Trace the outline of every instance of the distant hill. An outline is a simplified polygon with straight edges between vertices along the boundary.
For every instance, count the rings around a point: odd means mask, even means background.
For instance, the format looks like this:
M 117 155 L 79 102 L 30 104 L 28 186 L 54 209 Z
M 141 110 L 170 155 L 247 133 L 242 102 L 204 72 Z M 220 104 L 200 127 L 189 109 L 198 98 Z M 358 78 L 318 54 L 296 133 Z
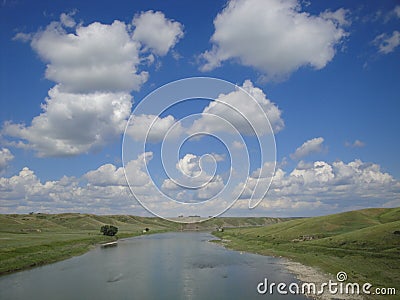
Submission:
M 83 254 L 96 244 L 113 241 L 116 237 L 103 236 L 100 232 L 100 227 L 105 224 L 114 225 L 119 228 L 118 237 L 128 237 L 142 234 L 144 228 L 150 228 L 150 233 L 177 230 L 177 224 L 158 218 L 149 218 L 133 216 L 100 216 L 89 214 L 68 213 L 62 214 L 37 214 L 21 215 L 17 214 L 7 215 L 0 215 L 0 274 L 7 273 L 53 262 L 68 258 L 72 256 Z
M 53 214 L 40 214 L 22 215 L 18 214 L 0 215 L 0 232 L 16 233 L 16 232 L 37 230 L 50 232 L 70 230 L 99 230 L 101 226 L 107 224 L 117 226 L 122 233 L 125 232 L 140 231 L 146 227 L 151 229 L 162 230 L 214 230 L 218 227 L 240 227 L 263 226 L 293 219 L 291 218 L 250 217 L 229 217 L 213 218 L 204 222 L 184 224 L 177 223 L 154 217 L 143 217 L 127 215 L 100 215 L 73 213 Z M 191 222 L 196 221 L 196 218 L 191 218 Z M 185 220 L 177 217 L 177 221 Z
M 169 231 L 192 230 L 207 230 L 211 231 L 222 226 L 227 228 L 234 227 L 262 226 L 288 220 L 280 218 L 215 218 L 202 223 L 188 224 L 181 224 L 154 217 L 144 217 L 125 215 L 100 215 L 73 213 L 52 214 L 33 213 L 35 214 L 22 215 L 18 214 L 0 215 L 0 274 L 45 264 L 81 254 L 87 251 L 95 244 L 112 241 L 117 238 L 136 236 L 142 234 L 144 229 L 148 228 L 145 234 Z M 117 237 L 103 236 L 100 232 L 101 225 L 113 225 L 119 228 Z
M 43 214 L 21 215 L 16 214 L 8 215 L 0 215 L 0 232 L 18 232 L 22 230 L 37 229 L 46 232 L 50 232 L 70 230 L 100 230 L 100 227 L 105 224 L 115 225 L 119 228 L 121 232 L 137 231 L 143 228 L 151 226 L 155 229 L 170 229 L 176 227 L 174 223 L 158 218 L 151 218 L 125 215 L 103 216 L 89 214 L 69 213 L 62 214 Z

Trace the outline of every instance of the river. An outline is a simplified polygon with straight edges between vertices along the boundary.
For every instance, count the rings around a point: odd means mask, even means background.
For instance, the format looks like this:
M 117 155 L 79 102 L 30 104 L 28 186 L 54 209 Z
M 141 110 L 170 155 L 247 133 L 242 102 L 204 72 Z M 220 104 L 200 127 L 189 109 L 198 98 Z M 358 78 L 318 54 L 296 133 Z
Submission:
M 269 257 L 229 250 L 209 242 L 214 237 L 208 233 L 198 232 L 184 232 L 147 235 L 121 240 L 117 247 L 105 248 L 98 247 L 83 255 L 52 264 L 0 277 L 0 299 L 50 299 L 54 300 L 73 299 L 180 299 L 299 299 L 307 299 L 302 296 L 284 295 L 272 294 L 259 295 L 256 286 L 267 277 L 269 282 L 284 283 L 299 282 L 281 264 L 278 258 Z

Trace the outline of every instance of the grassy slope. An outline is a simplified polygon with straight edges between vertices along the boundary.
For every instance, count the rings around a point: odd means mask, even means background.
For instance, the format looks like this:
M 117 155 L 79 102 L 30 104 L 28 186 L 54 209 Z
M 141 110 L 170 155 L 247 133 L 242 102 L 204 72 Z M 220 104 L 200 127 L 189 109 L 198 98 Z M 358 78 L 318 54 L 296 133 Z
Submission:
M 182 226 L 178 225 L 185 230 L 214 230 L 219 227 L 229 228 L 232 227 L 246 227 L 263 226 L 278 223 L 290 220 L 294 218 L 282 218 L 260 217 L 219 217 L 217 218 L 213 218 L 208 220 L 201 223 L 186 224 Z
M 392 209 L 369 209 L 306 219 L 298 219 L 265 227 L 240 229 L 227 229 L 223 233 L 217 232 L 213 234 L 229 241 L 228 246 L 235 249 L 253 252 L 268 255 L 279 255 L 291 258 L 311 266 L 317 267 L 328 273 L 335 274 L 340 271 L 345 271 L 348 275 L 350 282 L 371 282 L 374 286 L 395 287 L 400 294 L 400 235 L 392 233 L 400 228 L 400 208 Z M 313 236 L 317 239 L 306 241 L 293 241 L 305 235 Z
M 83 254 L 96 244 L 113 240 L 116 238 L 101 235 L 99 231 L 100 227 L 105 224 L 115 225 L 119 228 L 118 237 L 127 237 L 142 234 L 142 230 L 146 227 L 150 228 L 150 233 L 167 231 L 192 230 L 213 230 L 220 226 L 230 227 L 235 226 L 261 226 L 282 221 L 285 219 L 271 218 L 215 218 L 199 224 L 190 224 L 182 225 L 157 218 L 151 218 L 125 215 L 103 216 L 85 214 L 66 213 L 62 214 L 0 215 L 0 274 L 6 273 L 61 260 L 73 256 Z
M 176 224 L 156 218 L 147 218 L 127 216 L 99 216 L 84 214 L 60 214 L 56 215 L 38 214 L 33 215 L 0 215 L 0 274 L 1 274 L 58 261 L 69 257 L 82 254 L 90 249 L 94 245 L 103 242 L 114 240 L 117 238 L 104 236 L 98 231 L 103 224 L 110 224 L 115 225 L 119 228 L 118 237 L 126 237 L 139 235 L 145 227 L 151 228 L 151 232 L 158 232 L 176 230 Z

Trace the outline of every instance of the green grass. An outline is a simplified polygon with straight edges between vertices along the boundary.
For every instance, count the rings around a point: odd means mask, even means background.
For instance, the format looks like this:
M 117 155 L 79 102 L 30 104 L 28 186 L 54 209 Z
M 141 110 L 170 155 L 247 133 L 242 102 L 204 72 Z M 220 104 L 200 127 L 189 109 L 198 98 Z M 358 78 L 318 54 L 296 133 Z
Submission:
M 400 236 L 392 233 L 400 229 L 400 208 L 393 209 L 371 209 L 313 218 L 292 219 L 270 218 L 216 218 L 200 223 L 183 225 L 166 221 L 162 219 L 123 215 L 105 216 L 71 213 L 59 214 L 7 215 L 0 215 L 0 275 L 7 273 L 57 261 L 85 253 L 95 245 L 116 239 L 101 235 L 99 231 L 100 227 L 106 223 L 119 227 L 118 238 L 141 235 L 144 228 L 150 228 L 150 233 L 185 230 L 212 230 L 221 226 L 225 227 L 225 232 L 214 232 L 215 235 L 231 241 L 228 246 L 235 249 L 267 255 L 285 256 L 305 264 L 319 268 L 328 273 L 335 274 L 339 271 L 346 271 L 350 280 L 361 283 L 368 282 L 380 287 L 394 287 L 400 292 Z M 313 236 L 313 240 L 302 241 L 301 236 Z
M 136 236 L 141 234 L 144 228 L 150 228 L 150 233 L 185 230 L 213 230 L 220 226 L 230 227 L 235 226 L 245 227 L 252 226 L 261 226 L 285 220 L 276 218 L 215 218 L 202 223 L 190 224 L 183 225 L 158 218 L 121 215 L 102 216 L 89 214 L 65 213 L 63 214 L 0 215 L 0 274 L 4 274 L 57 261 L 85 253 L 97 244 L 114 240 L 120 238 Z M 114 225 L 120 228 L 116 237 L 108 237 L 100 234 L 100 227 L 105 224 Z
M 216 236 L 229 241 L 228 247 L 239 250 L 252 252 L 267 255 L 284 256 L 310 266 L 316 267 L 328 273 L 335 274 L 340 271 L 345 271 L 348 275 L 349 281 L 362 283 L 369 282 L 375 286 L 382 287 L 395 287 L 398 295 L 400 291 L 400 235 L 392 233 L 400 229 L 400 207 L 391 209 L 369 209 L 313 218 L 298 219 L 259 228 L 227 229 L 223 232 L 213 232 Z M 306 240 L 301 236 L 312 236 L 314 240 Z M 388 295 L 385 299 L 391 299 Z M 395 295 L 392 299 L 398 299 Z
M 70 214 L 46 214 L 20 215 L 0 215 L 0 274 L 4 274 L 54 262 L 85 253 L 97 244 L 114 240 L 118 238 L 135 236 L 142 234 L 142 230 L 147 227 L 150 228 L 151 233 L 170 231 L 177 229 L 177 225 L 173 223 L 157 218 L 149 218 L 126 216 L 100 216 L 85 214 Z M 115 225 L 120 229 L 116 237 L 111 237 L 105 236 L 100 233 L 100 227 L 105 224 L 110 224 Z

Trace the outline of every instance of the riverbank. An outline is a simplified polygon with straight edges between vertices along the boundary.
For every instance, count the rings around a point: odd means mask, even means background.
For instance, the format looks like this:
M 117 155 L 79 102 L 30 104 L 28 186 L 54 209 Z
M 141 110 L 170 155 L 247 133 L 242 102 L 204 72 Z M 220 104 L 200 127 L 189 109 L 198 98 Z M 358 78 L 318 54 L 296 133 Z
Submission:
M 126 216 L 99 216 L 83 214 L 60 214 L 56 215 L 38 214 L 30 215 L 0 215 L 0 275 L 6 274 L 48 264 L 67 259 L 74 256 L 82 255 L 102 243 L 110 242 L 120 238 L 134 237 L 143 234 L 143 229 L 150 228 L 149 234 L 175 230 L 175 226 L 169 222 L 156 218 L 149 218 Z M 118 227 L 119 231 L 116 237 L 103 236 L 100 232 L 100 227 L 105 224 L 110 224 Z
M 303 283 L 314 283 L 318 287 L 322 286 L 324 283 L 328 283 L 329 281 L 336 282 L 337 280 L 335 277 L 322 271 L 319 269 L 314 267 L 306 266 L 298 262 L 291 260 L 282 258 L 283 260 L 282 264 L 290 273 L 294 274 L 299 281 Z M 334 296 L 334 299 L 339 299 L 348 300 L 346 299 L 358 300 L 365 299 L 361 296 L 357 295 L 332 295 L 326 291 L 320 295 L 315 295 L 310 293 L 306 293 L 306 296 L 313 299 L 324 300 L 330 300 Z
M 370 209 L 327 216 L 295 220 L 259 228 L 235 229 L 227 229 L 222 232 L 213 232 L 214 235 L 222 239 L 221 243 L 229 248 L 241 251 L 246 251 L 263 255 L 284 257 L 308 267 L 313 267 L 310 272 L 296 264 L 289 263 L 290 267 L 300 280 L 305 281 L 304 274 L 317 274 L 324 280 L 335 279 L 337 272 L 347 272 L 348 282 L 355 282 L 361 285 L 368 282 L 372 284 L 374 288 L 395 288 L 397 296 L 391 296 L 379 297 L 375 294 L 372 299 L 397 299 L 400 290 L 400 262 L 398 258 L 398 252 L 400 248 L 400 235 L 398 234 L 400 226 L 400 208 L 392 209 Z
M 48 264 L 63 260 L 75 256 L 82 255 L 100 243 L 112 241 L 111 237 L 106 237 L 93 232 L 71 232 L 64 234 L 29 234 L 29 236 L 17 236 L 14 234 L 1 234 L 0 238 L 2 242 L 7 243 L 7 247 L 3 246 L 0 252 L 1 257 L 0 264 L 0 275 L 4 275 L 10 273 Z
M 107 224 L 119 227 L 117 238 L 133 237 L 143 234 L 143 229 L 148 234 L 160 233 L 169 231 L 202 230 L 212 231 L 220 227 L 234 227 L 263 226 L 289 220 L 285 218 L 269 218 L 265 217 L 253 218 L 214 218 L 201 223 L 185 224 L 174 223 L 160 218 L 123 215 L 97 215 L 73 213 L 53 214 L 32 213 L 27 215 L 14 214 L 10 215 L 0 215 L 0 275 L 6 274 L 55 262 L 83 254 L 99 244 L 114 241 L 116 237 L 110 237 L 100 234 L 100 227 Z
M 270 256 L 279 257 L 281 260 L 281 265 L 287 270 L 295 276 L 300 282 L 305 283 L 313 283 L 317 286 L 320 286 L 324 283 L 328 283 L 330 279 L 333 282 L 337 280 L 332 275 L 327 273 L 316 267 L 310 267 L 293 260 L 286 257 L 273 255 L 265 255 Z M 332 295 L 326 292 L 319 295 L 312 294 L 308 292 L 305 295 L 309 298 L 313 299 L 322 300 L 328 300 L 332 299 Z M 221 240 L 211 240 L 210 242 L 216 243 L 228 248 L 235 250 L 240 250 L 240 248 L 233 248 L 229 246 L 230 240 L 223 239 Z M 348 300 L 346 299 L 359 300 L 364 299 L 360 296 L 353 295 L 345 297 L 345 296 L 335 295 L 335 299 Z M 260 254 L 261 253 L 248 251 L 245 252 Z

